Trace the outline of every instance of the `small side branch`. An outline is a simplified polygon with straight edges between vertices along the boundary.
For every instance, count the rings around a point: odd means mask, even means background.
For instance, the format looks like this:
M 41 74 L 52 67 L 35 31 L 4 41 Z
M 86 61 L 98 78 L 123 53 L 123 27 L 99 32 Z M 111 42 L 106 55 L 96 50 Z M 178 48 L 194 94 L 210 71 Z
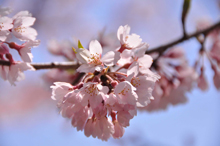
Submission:
M 220 21 L 215 24 L 206 29 L 196 32 L 193 33 L 189 35 L 185 36 L 183 36 L 180 38 L 167 44 L 159 46 L 160 47 L 153 48 L 145 52 L 147 54 L 154 53 L 152 52 L 157 52 L 161 54 L 169 48 L 175 45 L 190 39 L 198 36 L 202 34 L 206 35 L 205 36 L 212 31 L 217 28 L 220 28 Z

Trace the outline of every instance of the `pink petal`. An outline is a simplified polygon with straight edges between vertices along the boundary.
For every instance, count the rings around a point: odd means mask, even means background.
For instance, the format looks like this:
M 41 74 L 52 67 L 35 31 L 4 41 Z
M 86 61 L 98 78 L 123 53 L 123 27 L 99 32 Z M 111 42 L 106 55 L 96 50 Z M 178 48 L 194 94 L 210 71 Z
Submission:
M 139 35 L 133 34 L 129 36 L 126 42 L 127 44 L 130 48 L 134 48 L 140 45 L 142 41 L 142 40 Z
M 33 25 L 36 20 L 36 18 L 32 17 L 23 17 L 18 19 L 21 19 L 22 23 L 22 27 L 28 27 Z
M 84 134 L 88 137 L 92 135 L 95 139 L 96 136 L 93 134 L 95 130 L 95 128 L 94 126 L 96 125 L 92 122 L 92 119 L 89 119 L 86 124 L 84 130 Z
M 101 60 L 106 66 L 113 66 L 114 64 L 115 53 L 112 51 L 108 52 L 101 58 Z
M 20 40 L 22 41 L 27 40 L 35 40 L 37 35 L 37 31 L 33 28 L 29 27 L 27 27 L 23 29 L 21 33 L 20 31 L 15 31 L 15 29 L 12 29 L 12 32 L 14 35 L 16 37 Z
M 61 100 L 67 93 L 71 91 L 70 88 L 71 90 L 73 86 L 71 84 L 63 82 L 57 82 L 53 83 L 56 84 L 49 87 L 52 88 L 52 94 L 51 98 L 54 100 Z
M 113 135 L 112 134 L 113 138 L 119 138 L 117 139 L 121 138 L 124 134 L 125 130 L 124 131 L 124 127 L 121 126 L 118 122 L 119 121 L 115 121 L 114 124 L 114 129 L 115 131 Z
M 214 71 L 213 81 L 216 88 L 216 89 L 220 90 L 220 73 L 217 67 L 218 66 L 214 66 L 213 64 L 212 68 Z
M 123 35 L 124 30 L 123 26 L 121 26 L 118 28 L 117 35 L 119 41 L 121 39 L 121 35 Z
M 144 56 L 147 49 L 148 49 L 149 45 L 145 43 L 142 43 L 142 47 L 140 48 L 135 49 L 135 54 L 134 52 L 135 57 L 138 57 L 139 58 Z
M 3 30 L 8 30 L 12 28 L 13 26 L 12 22 L 13 22 L 11 18 L 5 17 L 0 17 L 0 28 L 1 32 Z
M 149 55 L 144 55 L 144 56 L 138 59 L 138 62 L 141 69 L 141 67 L 146 68 L 150 68 L 153 62 L 153 58 Z
M 129 76 L 129 75 L 133 74 L 133 77 L 138 75 L 139 71 L 139 65 L 136 61 L 134 62 L 133 62 L 130 66 L 127 71 L 127 75 Z
M 26 62 L 30 62 L 28 63 L 32 62 L 33 55 L 32 54 L 30 48 L 25 47 L 23 48 L 19 51 L 19 52 L 23 61 Z
M 89 49 L 90 53 L 96 55 L 101 56 L 102 52 L 102 48 L 100 43 L 96 40 L 92 40 L 94 41 L 91 41 L 89 45 Z
M 2 42 L 6 41 L 6 40 L 8 37 L 10 33 L 11 32 L 7 30 L 3 30 L 1 31 L 0 32 L 0 41 L 4 41 Z
M 126 59 L 132 56 L 133 56 L 133 51 L 131 50 L 126 50 L 128 49 L 124 50 L 121 54 L 121 58 L 124 59 Z
M 208 88 L 208 83 L 203 73 L 201 73 L 201 75 L 199 77 L 198 82 L 198 86 L 201 90 L 206 91 Z

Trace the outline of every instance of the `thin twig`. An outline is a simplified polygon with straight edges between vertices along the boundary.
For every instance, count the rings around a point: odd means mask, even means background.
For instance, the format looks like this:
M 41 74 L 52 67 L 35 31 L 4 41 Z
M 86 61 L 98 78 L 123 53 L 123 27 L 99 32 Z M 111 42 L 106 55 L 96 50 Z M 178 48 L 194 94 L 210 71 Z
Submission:
M 158 46 L 160 47 L 153 48 L 145 52 L 147 54 L 154 53 L 152 52 L 157 52 L 161 54 L 169 48 L 175 45 L 190 39 L 196 37 L 201 34 L 202 34 L 206 35 L 212 31 L 217 28 L 220 28 L 220 21 L 210 27 L 206 29 L 192 33 L 192 34 L 185 36 L 182 37 L 176 40 L 164 45 Z

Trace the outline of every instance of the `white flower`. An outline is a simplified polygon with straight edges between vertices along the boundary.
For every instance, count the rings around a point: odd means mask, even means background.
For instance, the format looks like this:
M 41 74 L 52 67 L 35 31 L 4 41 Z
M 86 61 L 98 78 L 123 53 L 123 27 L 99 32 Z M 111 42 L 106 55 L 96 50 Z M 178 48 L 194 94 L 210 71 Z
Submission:
M 118 99 L 119 104 L 127 104 L 136 105 L 136 104 L 138 97 L 136 93 L 135 94 L 136 88 L 132 86 L 130 82 L 126 81 L 123 82 L 120 82 L 115 88 L 114 92 Z
M 102 52 L 102 48 L 100 44 L 96 39 L 95 41 L 91 41 L 89 46 L 89 50 L 82 48 L 80 48 L 76 49 L 76 58 L 83 64 L 76 70 L 79 72 L 87 72 L 85 73 L 97 71 L 101 72 L 104 67 L 104 65 L 109 66 L 113 66 L 114 64 L 114 58 L 115 54 L 113 51 L 107 52 L 101 59 Z
M 31 48 L 34 47 L 38 46 L 40 43 L 40 42 L 41 41 L 37 40 L 34 41 L 31 40 L 27 42 L 23 44 L 22 43 L 22 47 L 23 48 L 19 49 L 19 53 L 21 57 L 24 62 L 32 62 L 32 60 L 33 56 L 31 52 Z
M 23 11 L 21 12 L 20 12 L 16 15 L 13 17 L 14 26 L 12 30 L 13 35 L 18 38 L 18 39 L 22 41 L 25 40 L 35 40 L 37 35 L 37 31 L 33 28 L 29 27 L 33 25 L 36 19 L 37 18 L 31 17 L 31 16 L 27 11 Z
M 123 45 L 127 48 L 138 48 L 143 46 L 147 44 L 145 43 L 143 43 L 142 40 L 139 35 L 135 34 L 133 34 L 129 35 L 130 31 L 130 26 L 126 25 L 124 26 L 120 26 L 118 29 L 117 36 L 120 41 L 121 45 Z
M 23 80 L 25 78 L 24 75 L 23 71 L 30 70 L 34 71 L 35 70 L 29 63 L 21 62 L 17 62 L 11 65 L 10 66 L 8 70 L 7 79 L 11 84 L 11 85 L 15 85 L 15 82 L 18 81 Z
M 10 30 L 13 26 L 12 22 L 14 21 L 10 18 L 3 16 L 5 17 L 0 17 L 0 41 L 5 41 L 9 35 L 10 33 L 9 28 Z

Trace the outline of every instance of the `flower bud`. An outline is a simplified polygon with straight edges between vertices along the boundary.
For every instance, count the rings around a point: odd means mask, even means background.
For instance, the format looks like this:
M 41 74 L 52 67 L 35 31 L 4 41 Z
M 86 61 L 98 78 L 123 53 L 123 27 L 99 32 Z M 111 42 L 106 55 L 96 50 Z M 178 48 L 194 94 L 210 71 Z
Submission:
M 118 84 L 118 82 L 116 81 L 112 81 L 111 84 L 111 85 L 114 89 Z
M 9 47 L 14 49 L 19 50 L 22 48 L 22 45 L 19 45 L 14 42 L 10 42 L 9 44 L 8 42 Z

